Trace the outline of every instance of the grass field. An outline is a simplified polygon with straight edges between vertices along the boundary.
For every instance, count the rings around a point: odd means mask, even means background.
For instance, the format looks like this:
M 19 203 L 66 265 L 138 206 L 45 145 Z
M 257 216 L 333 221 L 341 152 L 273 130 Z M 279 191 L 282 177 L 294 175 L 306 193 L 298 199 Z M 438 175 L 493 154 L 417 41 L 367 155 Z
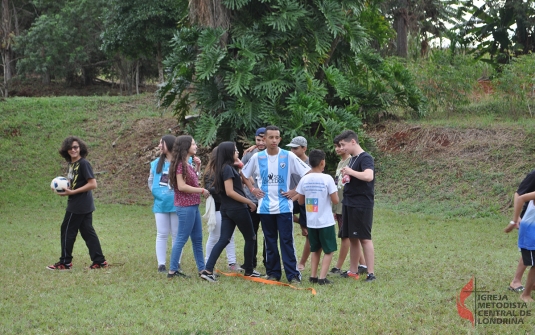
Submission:
M 64 213 L 65 199 L 55 196 L 48 188 L 49 181 L 64 169 L 57 151 L 60 141 L 69 134 L 75 133 L 87 139 L 91 150 L 90 161 L 99 160 L 110 143 L 139 119 L 160 119 L 160 115 L 145 98 L 99 98 L 64 98 L 12 99 L 0 104 L 0 249 L 3 261 L 0 270 L 0 334 L 359 334 L 445 334 L 526 334 L 534 332 L 535 314 L 515 318 L 519 325 L 478 324 L 474 326 L 457 313 L 457 299 L 462 289 L 474 276 L 478 290 L 465 301 L 470 311 L 532 312 L 532 306 L 486 309 L 475 303 L 474 298 L 495 295 L 503 302 L 519 302 L 518 295 L 506 289 L 517 264 L 516 233 L 508 235 L 500 232 L 509 220 L 510 212 L 497 210 L 483 216 L 443 214 L 441 204 L 433 211 L 434 198 L 427 200 L 414 196 L 413 207 L 409 198 L 394 204 L 391 199 L 402 198 L 405 191 L 397 179 L 406 178 L 406 173 L 395 174 L 393 169 L 407 169 L 399 158 L 383 166 L 384 183 L 392 183 L 397 189 L 387 196 L 378 193 L 374 223 L 377 280 L 373 283 L 333 277 L 335 284 L 329 287 L 316 286 L 316 296 L 309 291 L 255 283 L 232 277 L 222 277 L 217 284 L 210 284 L 196 277 L 190 242 L 186 245 L 182 263 L 184 269 L 193 278 L 169 280 L 156 271 L 154 218 L 145 197 L 137 204 L 124 205 L 117 199 L 131 195 L 129 190 L 114 189 L 113 198 L 101 193 L 110 191 L 107 182 L 99 182 L 94 220 L 106 257 L 112 265 L 109 269 L 94 271 L 84 270 L 91 264 L 81 237 L 74 246 L 74 270 L 60 273 L 46 270 L 44 266 L 56 262 L 59 255 L 59 227 Z M 484 168 L 474 181 L 461 179 L 459 183 L 476 183 L 487 178 Z M 509 180 L 497 193 L 510 192 L 517 180 Z M 483 189 L 481 195 L 488 201 L 499 199 L 498 195 Z M 303 239 L 295 228 L 297 250 L 302 251 Z M 455 195 L 460 203 L 472 200 L 461 192 Z M 237 236 L 237 250 L 242 250 L 243 240 Z M 308 278 L 310 271 L 308 263 L 302 277 Z M 225 269 L 225 257 L 218 262 L 220 269 Z M 480 323 L 489 322 L 491 318 L 479 316 Z M 418 172 L 431 174 L 431 167 Z M 310 287 L 305 279 L 300 288 Z M 103 175 L 101 181 L 113 179 Z M 238 260 L 244 259 L 238 251 Z M 113 124 L 123 127 L 114 129 Z

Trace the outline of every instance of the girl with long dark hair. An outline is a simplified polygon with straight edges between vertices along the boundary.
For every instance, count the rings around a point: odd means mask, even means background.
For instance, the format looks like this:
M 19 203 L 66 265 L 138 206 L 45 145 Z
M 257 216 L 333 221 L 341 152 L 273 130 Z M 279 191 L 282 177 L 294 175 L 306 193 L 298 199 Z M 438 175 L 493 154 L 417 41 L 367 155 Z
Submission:
M 173 146 L 171 166 L 170 167 L 170 185 L 175 191 L 174 203 L 177 208 L 177 213 L 180 223 L 177 236 L 173 245 L 168 276 L 170 278 L 177 276 L 186 276 L 180 269 L 179 259 L 181 259 L 182 250 L 189 237 L 191 238 L 194 257 L 199 272 L 203 270 L 205 266 L 203 254 L 202 241 L 202 225 L 199 207 L 201 194 L 206 198 L 210 194 L 208 190 L 199 186 L 198 177 L 196 171 L 188 163 L 188 159 L 196 154 L 197 146 L 193 138 L 187 134 L 177 137 Z
M 215 191 L 221 195 L 221 234 L 219 240 L 213 248 L 206 265 L 206 269 L 201 272 L 201 278 L 211 282 L 215 282 L 216 278 L 213 272 L 215 264 L 222 251 L 230 241 L 236 226 L 239 229 L 243 236 L 245 242 L 244 251 L 244 264 L 245 276 L 252 277 L 258 277 L 261 275 L 253 269 L 253 262 L 254 246 L 256 238 L 250 216 L 248 213 L 248 205 L 250 211 L 256 211 L 256 206 L 250 199 L 246 198 L 243 188 L 241 177 L 234 165 L 238 158 L 238 151 L 234 142 L 223 142 L 218 146 L 216 158 L 214 166 L 215 183 Z
M 174 192 L 169 184 L 170 166 L 172 155 L 172 150 L 176 137 L 172 135 L 165 135 L 160 140 L 158 148 L 160 149 L 160 156 L 150 163 L 150 172 L 148 180 L 148 186 L 154 198 L 153 211 L 155 217 L 157 233 L 156 236 L 156 254 L 158 265 L 158 272 L 164 273 L 167 272 L 166 267 L 166 263 L 167 243 L 169 235 L 171 235 L 173 243 L 177 235 L 178 227 L 178 217 L 176 213 L 176 208 L 174 204 Z

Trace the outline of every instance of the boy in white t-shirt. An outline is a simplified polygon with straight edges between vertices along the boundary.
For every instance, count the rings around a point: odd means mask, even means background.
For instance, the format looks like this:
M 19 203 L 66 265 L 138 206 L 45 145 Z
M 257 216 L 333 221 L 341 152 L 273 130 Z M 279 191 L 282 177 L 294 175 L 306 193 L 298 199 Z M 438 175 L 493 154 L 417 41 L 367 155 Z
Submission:
M 308 280 L 312 283 L 319 283 L 320 285 L 333 284 L 326 277 L 334 253 L 337 249 L 337 244 L 335 230 L 335 221 L 331 212 L 331 203 L 336 204 L 339 202 L 338 191 L 333 179 L 330 175 L 322 173 L 325 166 L 325 153 L 321 150 L 311 150 L 309 157 L 309 162 L 312 170 L 300 180 L 296 190 L 299 195 L 298 200 L 300 205 L 306 204 L 306 210 L 308 234 L 310 243 L 310 249 L 312 253 L 311 262 L 311 276 Z M 320 274 L 318 279 L 317 272 L 322 251 L 323 249 L 324 253 Z

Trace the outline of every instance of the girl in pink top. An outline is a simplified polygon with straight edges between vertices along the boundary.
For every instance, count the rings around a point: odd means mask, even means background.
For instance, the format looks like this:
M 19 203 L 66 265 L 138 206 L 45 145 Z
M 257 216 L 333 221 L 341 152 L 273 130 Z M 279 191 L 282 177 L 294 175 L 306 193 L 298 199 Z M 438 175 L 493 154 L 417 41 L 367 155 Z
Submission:
M 177 208 L 177 214 L 179 218 L 179 224 L 177 237 L 173 245 L 171 256 L 168 278 L 172 278 L 176 276 L 186 276 L 179 267 L 179 261 L 181 257 L 182 250 L 188 239 L 191 237 L 193 252 L 199 274 L 205 267 L 202 243 L 202 228 L 201 215 L 199 209 L 201 193 L 205 198 L 209 196 L 209 191 L 199 186 L 198 176 L 195 170 L 187 163 L 189 158 L 195 155 L 197 150 L 197 146 L 193 138 L 187 134 L 177 137 L 173 147 L 170 171 L 175 171 L 175 173 L 170 173 L 170 186 L 173 187 L 175 194 L 174 199 L 174 203 Z

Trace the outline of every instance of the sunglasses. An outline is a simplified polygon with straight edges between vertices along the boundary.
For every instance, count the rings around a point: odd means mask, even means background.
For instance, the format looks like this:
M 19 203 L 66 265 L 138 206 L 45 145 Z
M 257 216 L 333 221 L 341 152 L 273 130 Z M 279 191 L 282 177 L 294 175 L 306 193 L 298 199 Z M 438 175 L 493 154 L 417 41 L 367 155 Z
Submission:
M 78 150 L 79 148 L 79 146 L 72 146 L 72 147 L 68 149 L 70 150 Z

